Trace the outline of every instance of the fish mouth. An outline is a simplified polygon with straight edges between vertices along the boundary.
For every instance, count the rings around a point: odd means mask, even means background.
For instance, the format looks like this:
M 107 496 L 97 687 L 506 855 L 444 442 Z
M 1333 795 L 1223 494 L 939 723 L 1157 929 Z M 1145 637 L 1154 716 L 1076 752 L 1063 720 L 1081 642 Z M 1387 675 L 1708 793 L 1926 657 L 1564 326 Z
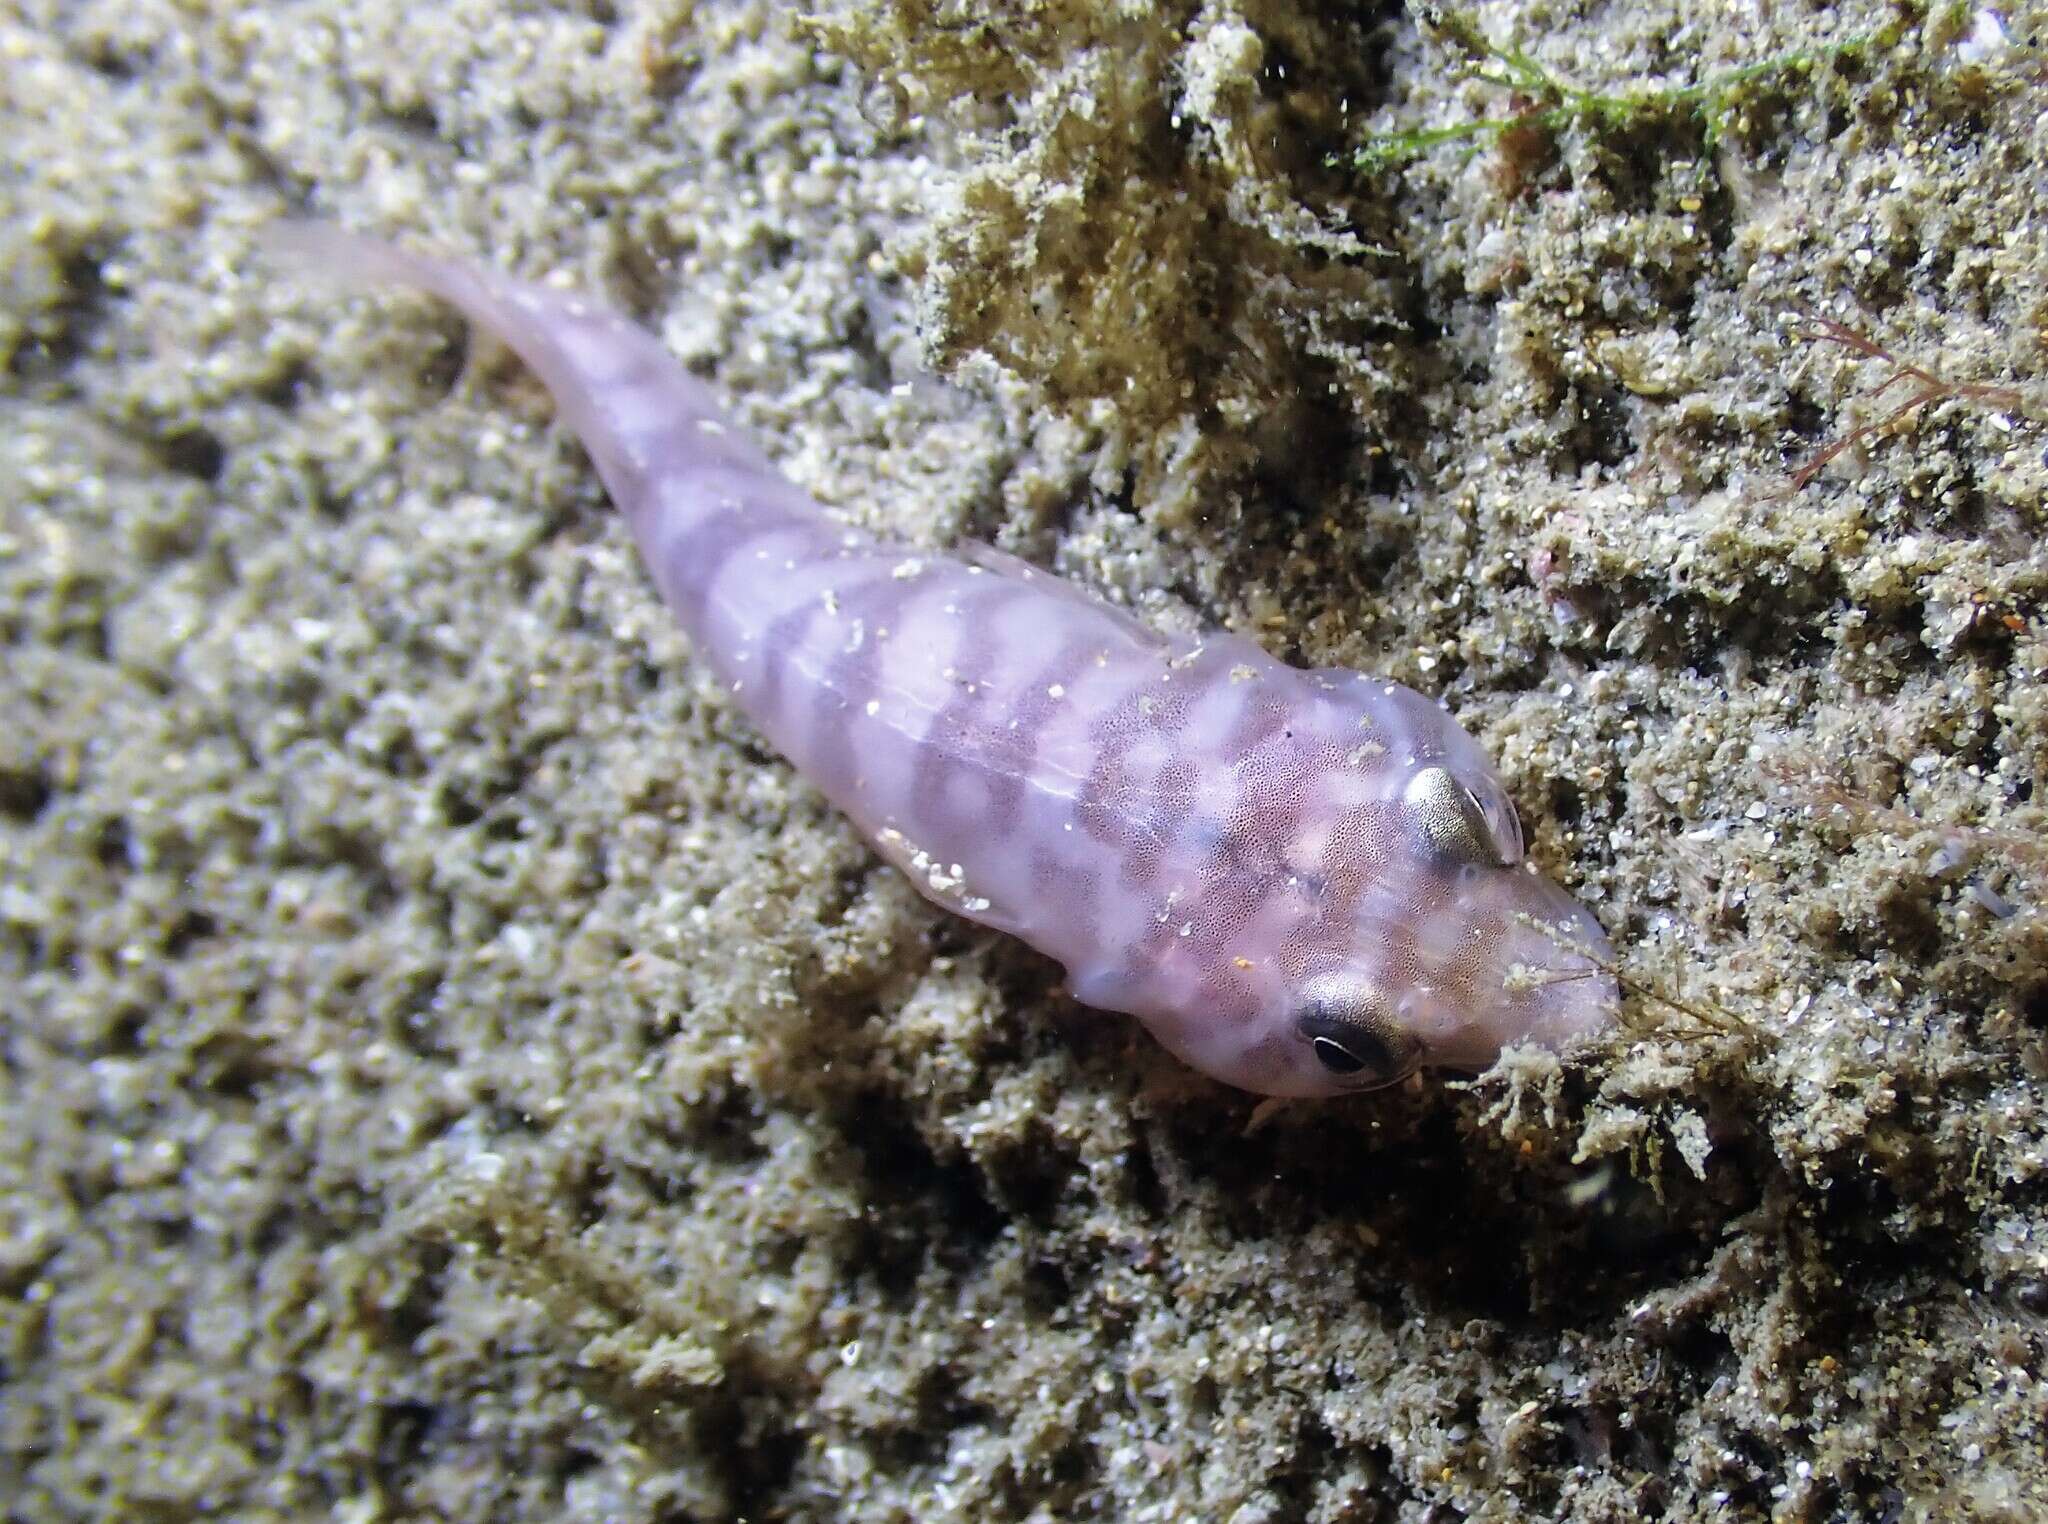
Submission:
M 1561 1052 L 1613 1028 L 1619 1018 L 1620 993 L 1608 937 L 1588 909 L 1556 885 L 1527 870 L 1516 870 L 1499 880 L 1493 904 L 1473 921 L 1472 940 L 1485 947 L 1443 986 L 1447 1001 L 1421 1017 L 1430 1065 L 1477 1071 L 1488 1069 L 1507 1046 L 1535 1046 Z
M 1529 1041 L 1555 1050 L 1613 1027 L 1619 1018 L 1620 995 L 1611 943 L 1590 910 L 1561 888 L 1532 874 L 1530 884 L 1539 889 L 1536 907 L 1516 913 L 1510 958 L 1503 981 L 1509 1020 L 1522 1032 L 1503 1031 L 1506 1041 Z

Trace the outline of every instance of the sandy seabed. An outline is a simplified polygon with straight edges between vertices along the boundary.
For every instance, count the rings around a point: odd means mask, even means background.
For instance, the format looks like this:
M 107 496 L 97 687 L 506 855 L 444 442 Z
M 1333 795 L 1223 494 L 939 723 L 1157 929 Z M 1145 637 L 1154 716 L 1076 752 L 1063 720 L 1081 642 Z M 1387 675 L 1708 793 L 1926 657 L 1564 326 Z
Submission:
M 2048 613 L 2048 27 L 2041 9 L 1490 4 L 1471 14 L 1491 59 L 1414 13 L 1257 3 L 981 8 L 865 0 L 822 14 L 762 3 L 15 0 L 0 11 L 0 1502 L 5 1519 L 1178 1520 L 2034 1520 L 2048 1514 L 2041 1365 L 2048 1342 Z M 1514 1052 L 1485 1077 L 1266 1115 L 1062 994 L 1058 968 L 924 905 L 755 735 L 674 634 L 583 459 L 520 369 L 420 298 L 326 290 L 277 269 L 257 238 L 279 216 L 318 216 L 596 289 L 661 331 L 803 484 L 852 518 L 926 545 L 990 538 L 1168 624 L 1228 623 L 1302 663 L 1374 669 L 1442 698 L 1501 762 L 1541 864 L 1597 909 L 1639 986 L 1624 1039 L 1568 1061 Z M 1796 470 L 1921 385 L 1814 331 L 1825 317 L 1974 395 L 1938 396 L 1794 482 Z

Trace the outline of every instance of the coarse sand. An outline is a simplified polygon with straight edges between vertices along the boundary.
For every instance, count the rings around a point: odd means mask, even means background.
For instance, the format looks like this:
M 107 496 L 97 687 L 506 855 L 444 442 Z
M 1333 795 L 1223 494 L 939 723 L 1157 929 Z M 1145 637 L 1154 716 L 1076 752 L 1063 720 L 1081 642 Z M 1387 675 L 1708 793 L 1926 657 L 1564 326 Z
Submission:
M 0 1508 L 3 1519 L 1164 1521 L 2033 1520 L 2048 1517 L 2048 609 L 2048 15 L 2041 7 L 1493 2 L 1469 12 L 1340 5 L 844 0 L 823 12 L 753 0 L 9 0 L 0 21 Z M 1440 696 L 1501 762 L 1540 862 L 1597 910 L 1632 982 L 1626 1033 L 1570 1060 L 1513 1051 L 1489 1075 L 1277 1112 L 1185 1072 L 1127 1022 L 1075 1006 L 1050 963 L 925 905 L 762 743 L 673 632 L 580 453 L 516 362 L 419 296 L 321 286 L 263 256 L 259 231 L 280 216 L 320 217 L 596 290 L 659 330 L 802 484 L 849 517 L 931 547 L 989 538 L 1169 625 L 1230 624 L 1302 664 L 1361 666 Z

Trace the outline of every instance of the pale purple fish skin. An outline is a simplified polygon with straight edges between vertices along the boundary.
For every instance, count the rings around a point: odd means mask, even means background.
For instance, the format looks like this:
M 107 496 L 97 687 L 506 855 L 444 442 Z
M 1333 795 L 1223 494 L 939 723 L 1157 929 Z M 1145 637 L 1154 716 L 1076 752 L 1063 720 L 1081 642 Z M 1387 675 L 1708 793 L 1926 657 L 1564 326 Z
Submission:
M 1167 1049 L 1218 1080 L 1269 1096 L 1328 1096 L 1394 1082 L 1424 1064 L 1483 1069 L 1511 1042 L 1558 1047 L 1611 1026 L 1619 1003 L 1606 936 L 1585 907 L 1524 863 L 1517 814 L 1484 754 L 1443 707 L 1408 688 L 1345 669 L 1293 669 L 1237 635 L 1163 636 L 1052 575 L 984 548 L 943 556 L 884 540 L 834 520 L 725 420 L 711 393 L 643 330 L 592 301 L 336 231 L 297 229 L 279 239 L 326 269 L 420 287 L 450 302 L 517 352 L 545 381 L 627 519 L 662 595 L 716 675 L 763 733 L 931 900 L 1059 959 L 1082 1002 L 1137 1016 Z

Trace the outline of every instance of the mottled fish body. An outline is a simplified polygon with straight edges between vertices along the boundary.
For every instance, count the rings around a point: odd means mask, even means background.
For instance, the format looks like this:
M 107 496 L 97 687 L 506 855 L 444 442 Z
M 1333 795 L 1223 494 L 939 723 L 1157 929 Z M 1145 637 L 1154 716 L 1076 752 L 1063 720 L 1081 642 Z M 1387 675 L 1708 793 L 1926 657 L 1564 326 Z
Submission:
M 924 894 L 948 909 L 1016 936 L 1063 963 L 1081 1001 L 1136 1016 L 1174 1053 L 1218 1079 L 1269 1096 L 1329 1095 L 1393 1082 L 1425 1064 L 1483 1068 L 1511 1041 L 1557 1046 L 1611 1025 L 1618 1001 L 1605 936 L 1588 910 L 1525 864 L 1517 815 L 1487 758 L 1444 708 L 1410 689 L 1351 671 L 1293 669 L 1235 634 L 1167 637 L 1050 574 L 988 549 L 936 555 L 848 528 L 782 476 L 654 337 L 599 304 L 466 265 L 326 230 L 294 230 L 284 240 L 324 267 L 418 287 L 446 299 L 517 352 L 546 382 L 629 523 L 661 594 L 737 704 Z

